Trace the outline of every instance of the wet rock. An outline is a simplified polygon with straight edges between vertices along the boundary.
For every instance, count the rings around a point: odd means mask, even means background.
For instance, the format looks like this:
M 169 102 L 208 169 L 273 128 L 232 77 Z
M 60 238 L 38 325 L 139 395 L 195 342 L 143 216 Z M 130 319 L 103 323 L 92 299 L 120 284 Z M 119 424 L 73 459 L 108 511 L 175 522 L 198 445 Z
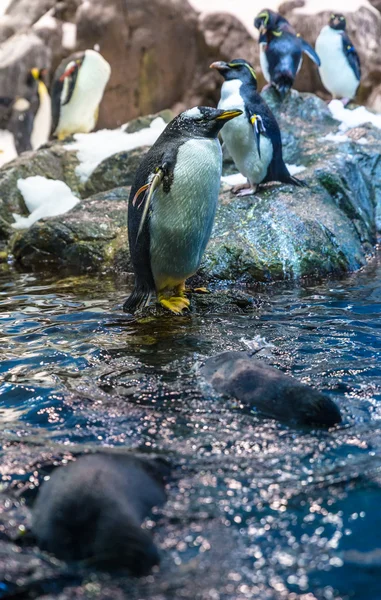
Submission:
M 285 422 L 294 422 L 300 425 L 331 427 L 341 422 L 340 411 L 332 400 L 318 391 L 302 383 L 260 360 L 251 357 L 248 353 L 229 351 L 220 354 L 207 360 L 200 371 L 200 375 L 219 393 L 232 396 L 251 408 L 255 408 L 264 415 Z
M 172 105 L 181 99 L 192 83 L 199 59 L 199 47 L 201 35 L 198 29 L 197 14 L 185 0 L 135 0 L 121 3 L 120 0 L 111 0 L 106 3 L 102 0 L 92 0 L 91 4 L 83 2 L 76 13 L 78 40 L 78 49 L 92 48 L 95 44 L 99 44 L 101 52 L 112 68 L 111 78 L 100 109 L 98 127 L 116 127 L 137 116 L 156 112 Z
M 150 514 L 153 507 L 162 505 L 166 502 L 165 479 L 169 474 L 169 469 L 166 464 L 136 457 L 132 455 L 110 454 L 95 454 L 82 457 L 70 465 L 56 469 L 48 481 L 43 484 L 33 508 L 32 519 L 32 530 L 41 548 L 54 554 L 62 560 L 90 560 L 92 564 L 105 568 L 127 567 L 134 575 L 143 575 L 159 562 L 159 555 L 150 535 L 141 526 L 145 518 Z
M 338 123 L 333 120 L 324 102 L 312 94 L 302 95 L 294 90 L 283 104 L 279 104 L 275 93 L 269 89 L 265 94 L 281 125 L 286 162 L 306 168 L 299 176 L 307 181 L 309 189 L 276 184 L 263 186 L 255 196 L 240 198 L 233 196 L 227 183 L 222 185 L 214 229 L 199 274 L 203 282 L 235 282 L 252 284 L 259 281 L 322 276 L 353 271 L 364 265 L 376 241 L 376 219 L 381 224 L 381 163 L 379 159 L 380 131 L 369 125 L 348 132 L 348 141 L 338 144 L 325 138 L 337 130 Z M 8 208 L 8 213 L 15 210 L 20 200 L 15 185 L 17 177 L 29 174 L 34 160 L 39 172 L 33 166 L 33 174 L 43 174 L 44 168 L 50 177 L 63 179 L 76 192 L 87 198 L 71 212 L 58 218 L 42 221 L 16 236 L 12 243 L 12 250 L 21 268 L 37 270 L 59 265 L 70 273 L 93 271 L 125 271 L 130 269 L 127 239 L 127 198 L 137 165 L 146 151 L 144 147 L 111 156 L 98 166 L 85 184 L 79 185 L 75 171 L 76 157 L 59 145 L 54 145 L 4 167 L 0 172 L 0 197 Z M 233 171 L 232 162 L 225 156 L 224 167 L 225 174 Z
M 17 183 L 18 179 L 32 176 L 39 175 L 52 179 L 62 180 L 70 187 L 76 195 L 79 191 L 79 179 L 74 171 L 78 163 L 75 152 L 67 151 L 62 144 L 55 144 L 43 148 L 36 152 L 26 152 L 0 170 L 0 241 L 6 240 L 13 231 L 9 226 L 14 220 L 12 216 L 13 212 L 21 214 L 28 214 L 23 198 L 17 187 Z M 8 225 L 2 233 L 1 224 Z
M 381 15 L 375 8 L 363 6 L 357 10 L 352 10 L 344 5 L 341 11 L 345 16 L 347 21 L 347 31 L 360 56 L 362 71 L 362 77 L 357 97 L 362 102 L 366 102 L 374 87 L 379 84 L 381 75 L 381 57 L 379 51 L 379 41 L 381 34 Z M 298 33 L 313 46 L 322 27 L 328 23 L 331 11 L 320 12 L 316 3 L 316 14 L 310 14 L 299 11 L 307 3 L 303 0 L 285 2 L 278 10 L 290 21 Z M 317 68 L 310 60 L 304 59 L 302 68 L 296 78 L 295 87 L 301 91 L 320 91 L 324 94 L 328 94 L 321 82 Z
M 27 269 L 48 270 L 59 268 L 61 272 L 78 274 L 103 271 L 107 269 L 131 269 L 127 252 L 126 208 L 129 189 L 121 187 L 90 197 L 79 204 L 71 211 L 65 215 L 36 223 L 28 230 L 15 236 L 13 243 L 13 254 L 21 266 Z

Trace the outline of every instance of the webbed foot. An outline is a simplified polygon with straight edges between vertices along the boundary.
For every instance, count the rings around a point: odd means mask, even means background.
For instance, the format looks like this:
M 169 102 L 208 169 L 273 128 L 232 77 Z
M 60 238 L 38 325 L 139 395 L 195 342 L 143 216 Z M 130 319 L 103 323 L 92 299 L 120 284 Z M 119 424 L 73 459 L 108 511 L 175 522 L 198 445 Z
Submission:
M 162 306 L 175 314 L 181 314 L 182 311 L 190 306 L 190 301 L 184 296 L 178 296 L 166 297 L 162 295 L 159 295 L 158 300 Z

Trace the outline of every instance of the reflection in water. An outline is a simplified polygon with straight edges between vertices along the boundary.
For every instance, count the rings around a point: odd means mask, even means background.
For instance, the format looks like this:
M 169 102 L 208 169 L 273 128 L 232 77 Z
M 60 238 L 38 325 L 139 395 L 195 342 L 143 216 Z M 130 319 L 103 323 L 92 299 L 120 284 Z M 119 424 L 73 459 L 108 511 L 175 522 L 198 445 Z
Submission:
M 308 600 L 342 598 L 379 599 L 381 555 L 380 477 L 381 423 L 381 265 L 376 261 L 360 273 L 338 282 L 262 292 L 267 302 L 245 314 L 196 314 L 135 321 L 119 311 L 127 292 L 109 280 L 67 280 L 59 283 L 26 276 L 3 274 L 0 283 L 0 432 L 4 447 L 1 471 L 4 481 L 25 481 L 36 474 L 31 463 L 83 447 L 119 446 L 166 454 L 176 465 L 168 503 L 149 526 L 155 528 L 155 538 L 163 552 L 162 568 L 153 577 L 133 583 L 122 577 L 114 580 L 113 597 L 126 588 L 131 598 L 280 598 Z M 259 335 L 274 344 L 272 362 L 304 382 L 318 387 L 333 396 L 344 416 L 343 425 L 334 432 L 298 430 L 249 413 L 232 400 L 203 397 L 193 367 L 203 357 L 228 349 L 245 350 L 245 342 Z M 107 589 L 111 581 L 98 578 L 99 589 Z M 81 589 L 74 588 L 70 597 L 80 597 Z

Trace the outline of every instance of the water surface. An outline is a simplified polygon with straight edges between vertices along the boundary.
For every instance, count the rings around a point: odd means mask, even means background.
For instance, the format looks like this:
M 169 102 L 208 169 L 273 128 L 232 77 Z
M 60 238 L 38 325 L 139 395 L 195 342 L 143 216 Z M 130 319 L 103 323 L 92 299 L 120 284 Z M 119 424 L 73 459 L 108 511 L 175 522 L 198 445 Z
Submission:
M 57 280 L 5 271 L 0 276 L 0 439 L 2 446 L 1 474 L 6 485 L 37 483 L 39 466 L 56 458 L 57 465 L 73 451 L 114 446 L 167 456 L 175 466 L 167 505 L 148 523 L 162 552 L 161 571 L 140 581 L 132 580 L 122 574 L 111 577 L 90 572 L 76 578 L 61 565 L 52 563 L 27 543 L 17 553 L 9 540 L 10 531 L 17 529 L 25 507 L 12 504 L 5 493 L 0 514 L 0 564 L 6 564 L 6 577 L 0 587 L 0 598 L 11 594 L 21 580 L 29 597 L 42 597 L 44 591 L 54 594 L 69 584 L 61 598 L 124 598 L 154 599 L 179 598 L 214 600 L 247 598 L 321 600 L 354 598 L 372 600 L 381 598 L 381 360 L 381 263 L 380 256 L 359 273 L 338 281 L 299 287 L 276 287 L 252 291 L 261 304 L 240 314 L 195 312 L 181 317 L 169 316 L 137 322 L 119 310 L 128 290 L 111 279 Z M 265 419 L 232 401 L 202 395 L 194 366 L 205 357 L 227 349 L 243 350 L 258 335 L 274 345 L 272 362 L 295 377 L 329 393 L 343 411 L 344 423 L 332 432 L 303 430 Z

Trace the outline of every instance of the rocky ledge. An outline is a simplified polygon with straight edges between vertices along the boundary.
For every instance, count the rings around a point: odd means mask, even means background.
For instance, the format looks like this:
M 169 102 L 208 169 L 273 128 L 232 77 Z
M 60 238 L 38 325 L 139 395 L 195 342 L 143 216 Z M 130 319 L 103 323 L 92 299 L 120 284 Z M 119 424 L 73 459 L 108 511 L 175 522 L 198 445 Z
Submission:
M 231 194 L 229 185 L 222 183 L 218 211 L 212 237 L 203 261 L 200 274 L 205 281 L 232 281 L 246 283 L 312 276 L 316 277 L 353 271 L 364 265 L 376 242 L 378 220 L 381 228 L 381 162 L 380 153 L 381 131 L 368 124 L 337 135 L 339 123 L 333 119 L 325 103 L 314 95 L 293 92 L 281 106 L 271 90 L 265 92 L 266 99 L 277 115 L 282 131 L 286 163 L 306 167 L 300 175 L 308 184 L 309 188 L 296 188 L 286 185 L 275 184 L 264 186 L 256 195 L 240 199 Z M 147 149 L 141 148 L 117 154 L 105 160 L 83 185 L 76 174 L 77 158 L 75 152 L 66 146 L 56 144 L 25 155 L 0 169 L 0 241 L 3 247 L 3 257 L 12 255 L 20 268 L 26 270 L 60 270 L 61 274 L 75 274 L 87 272 L 131 272 L 126 231 L 129 188 L 137 162 Z M 10 225 L 13 221 L 12 212 L 25 213 L 25 206 L 16 186 L 16 179 L 37 174 L 65 181 L 82 201 L 66 215 L 39 221 L 27 230 L 15 232 Z M 225 175 L 235 172 L 231 160 L 227 156 L 224 161 Z

